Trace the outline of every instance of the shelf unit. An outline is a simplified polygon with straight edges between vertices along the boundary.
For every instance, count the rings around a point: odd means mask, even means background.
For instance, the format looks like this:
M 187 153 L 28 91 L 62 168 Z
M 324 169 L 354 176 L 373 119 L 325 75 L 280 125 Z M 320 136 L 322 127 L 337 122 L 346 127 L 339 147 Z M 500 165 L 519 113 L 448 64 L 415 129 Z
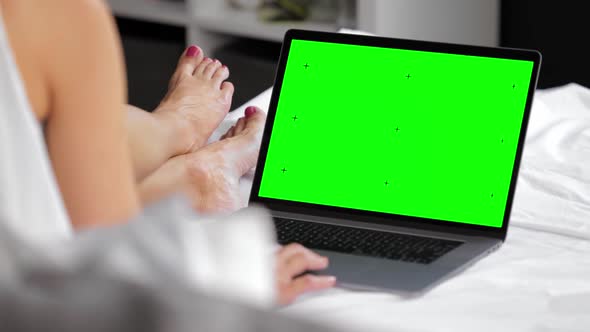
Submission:
M 355 2 L 355 11 L 352 26 L 346 26 L 379 35 L 403 38 L 497 46 L 499 40 L 500 0 L 348 0 Z M 211 50 L 231 38 L 242 37 L 280 42 L 288 28 L 295 28 L 325 31 L 336 31 L 339 27 L 337 23 L 301 22 L 289 22 L 273 23 L 259 21 L 255 12 L 232 9 L 221 0 L 115 0 L 107 0 L 116 16 L 186 27 L 187 31 L 187 43 L 197 43 L 206 51 Z
M 247 11 L 242 11 L 229 8 L 206 13 L 195 13 L 195 20 L 196 24 L 203 29 L 213 32 L 217 32 L 237 36 L 280 42 L 288 29 L 293 28 L 326 31 L 337 31 L 338 28 L 336 24 L 324 23 L 297 22 L 281 23 L 268 23 L 260 22 L 257 17 L 255 12 Z
M 337 31 L 338 27 L 336 23 L 314 22 L 261 22 L 254 11 L 238 10 L 224 6 L 223 1 L 217 1 L 208 5 L 202 5 L 203 1 L 197 0 L 186 0 L 186 2 L 165 0 L 107 0 L 114 14 L 121 17 L 129 18 L 184 27 L 187 29 L 187 44 L 197 42 L 203 49 L 208 50 L 224 42 L 230 37 L 244 37 L 276 42 L 281 42 L 285 33 L 289 29 L 294 28 L 323 31 Z
M 115 15 L 122 17 L 148 21 L 150 22 L 161 23 L 178 26 L 187 26 L 191 20 L 185 3 L 177 1 L 147 0 L 106 0 Z

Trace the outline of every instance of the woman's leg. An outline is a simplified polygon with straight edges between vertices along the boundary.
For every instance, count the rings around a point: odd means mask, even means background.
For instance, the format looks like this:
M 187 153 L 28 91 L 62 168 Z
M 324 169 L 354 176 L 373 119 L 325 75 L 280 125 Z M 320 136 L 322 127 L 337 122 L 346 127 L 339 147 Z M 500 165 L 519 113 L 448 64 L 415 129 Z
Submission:
M 241 118 L 219 141 L 208 145 L 194 152 L 176 157 L 169 160 L 140 184 L 140 195 L 144 203 L 154 201 L 176 192 L 183 192 L 187 194 L 198 211 L 202 213 L 210 213 L 231 212 L 246 206 L 239 194 L 239 179 L 246 173 L 254 167 L 257 161 L 266 115 L 259 109 L 251 107 L 246 110 L 246 116 Z
M 181 57 L 176 71 L 171 80 L 168 93 L 159 106 L 152 114 L 132 106 L 127 107 L 127 124 L 129 135 L 130 147 L 136 178 L 139 182 L 172 157 L 196 150 L 204 145 L 210 136 L 228 112 L 233 94 L 233 84 L 224 81 L 228 78 L 229 73 L 228 69 L 216 60 L 204 58 L 201 50 L 195 46 L 191 46 Z

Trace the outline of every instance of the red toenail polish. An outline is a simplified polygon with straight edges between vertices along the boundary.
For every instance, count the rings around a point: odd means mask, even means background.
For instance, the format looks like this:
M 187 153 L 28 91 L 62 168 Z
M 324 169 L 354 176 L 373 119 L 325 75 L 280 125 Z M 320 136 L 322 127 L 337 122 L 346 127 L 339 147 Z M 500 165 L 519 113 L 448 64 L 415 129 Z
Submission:
M 255 114 L 257 111 L 256 107 L 251 106 L 247 108 L 246 107 L 245 113 L 246 117 L 249 117 Z
M 196 56 L 199 52 L 199 51 L 198 47 L 194 46 L 190 46 L 187 51 L 186 54 L 188 57 L 192 57 Z

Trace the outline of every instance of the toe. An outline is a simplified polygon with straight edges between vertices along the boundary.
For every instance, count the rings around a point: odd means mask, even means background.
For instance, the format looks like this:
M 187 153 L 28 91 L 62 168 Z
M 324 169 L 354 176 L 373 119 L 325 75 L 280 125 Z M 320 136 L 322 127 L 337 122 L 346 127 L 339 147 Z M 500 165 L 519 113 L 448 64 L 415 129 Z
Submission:
M 235 126 L 232 126 L 227 132 L 225 135 L 226 139 L 227 138 L 235 136 Z
M 204 70 L 203 75 L 205 78 L 210 79 L 211 79 L 216 71 L 222 67 L 221 63 L 219 60 L 215 59 L 211 63 L 210 62 Z
M 178 79 L 182 75 L 189 76 L 193 74 L 195 70 L 202 61 L 203 59 L 203 52 L 198 46 L 192 45 L 184 52 L 179 61 L 177 69 L 174 76 Z
M 228 67 L 224 65 L 223 65 L 217 69 L 213 75 L 212 79 L 217 87 L 221 87 L 222 82 L 228 79 L 230 74 L 229 71 Z
M 193 75 L 198 76 L 203 76 L 203 74 L 208 65 L 212 63 L 213 62 L 212 59 L 205 57 L 198 65 L 195 69 Z
M 259 109 L 253 114 L 244 118 L 245 127 L 241 133 L 235 133 L 237 129 L 234 129 L 235 136 L 232 139 L 232 147 L 235 152 L 233 155 L 234 159 L 234 164 L 239 175 L 243 175 L 255 166 L 258 156 L 262 134 L 266 118 L 266 114 Z
M 246 122 L 244 130 L 250 133 L 257 134 L 262 134 L 262 130 L 264 127 L 266 119 L 266 115 L 260 108 L 256 107 L 249 107 L 248 109 L 250 110 L 249 115 L 246 116 Z
M 234 126 L 233 126 L 229 128 L 226 133 L 221 136 L 220 139 L 220 140 L 224 140 L 225 139 L 233 136 L 233 134 Z
M 239 134 L 245 129 L 246 123 L 246 119 L 245 117 L 241 117 L 236 124 L 235 134 Z
M 234 93 L 234 85 L 230 82 L 223 82 L 221 85 L 221 97 L 223 101 L 227 104 L 230 104 Z

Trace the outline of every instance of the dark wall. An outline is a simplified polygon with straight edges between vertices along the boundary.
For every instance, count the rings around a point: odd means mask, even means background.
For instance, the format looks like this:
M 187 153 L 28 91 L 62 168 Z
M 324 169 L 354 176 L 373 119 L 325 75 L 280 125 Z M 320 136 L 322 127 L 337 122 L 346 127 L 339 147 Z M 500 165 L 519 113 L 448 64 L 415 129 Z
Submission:
M 174 71 L 180 55 L 184 51 L 185 43 L 185 30 L 181 28 L 127 19 L 117 19 L 117 24 L 120 32 L 124 50 L 128 81 L 129 103 L 150 111 L 156 108 L 160 101 L 166 93 L 169 79 Z
M 590 25 L 589 12 L 585 9 L 588 5 L 586 0 L 577 1 L 571 0 L 558 1 L 540 0 L 502 0 L 502 15 L 501 42 L 502 46 L 537 49 L 543 54 L 543 59 L 539 81 L 539 88 L 546 88 L 574 82 L 590 87 Z
M 169 79 L 174 71 L 179 57 L 183 53 L 185 46 L 185 32 L 184 28 L 127 19 L 118 18 L 117 23 L 123 43 L 127 70 L 129 95 L 129 102 L 134 105 L 150 111 L 156 108 L 162 98 L 166 93 Z M 257 95 L 273 84 L 276 64 L 280 51 L 280 43 L 262 42 L 257 40 L 241 39 L 221 47 L 208 56 L 217 58 L 230 68 L 231 75 L 229 80 L 236 87 L 232 105 L 232 109 L 236 108 Z

